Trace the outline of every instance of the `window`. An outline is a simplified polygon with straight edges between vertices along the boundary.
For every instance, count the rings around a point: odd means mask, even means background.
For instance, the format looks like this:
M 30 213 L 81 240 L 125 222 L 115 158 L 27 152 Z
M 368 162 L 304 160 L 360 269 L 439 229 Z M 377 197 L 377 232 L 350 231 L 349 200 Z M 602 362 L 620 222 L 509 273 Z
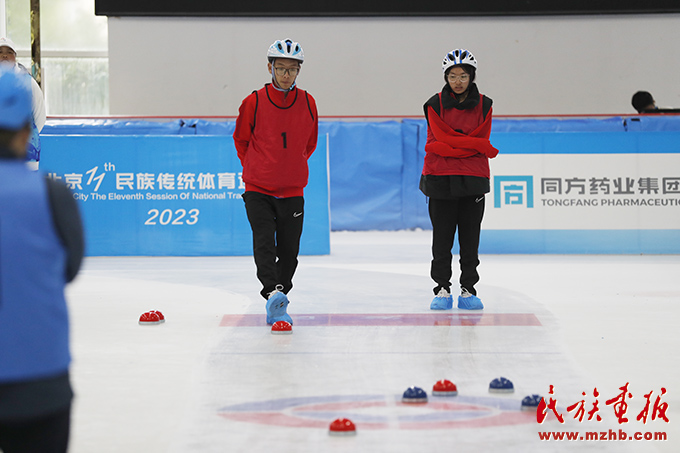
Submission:
M 52 0 L 40 2 L 42 86 L 46 102 L 47 115 L 107 115 L 109 111 L 108 90 L 108 38 L 107 17 L 94 16 L 94 2 L 90 0 Z M 30 70 L 31 65 L 30 0 L 4 0 L 5 8 L 3 19 L 6 27 L 6 36 L 14 41 L 17 47 L 17 60 Z

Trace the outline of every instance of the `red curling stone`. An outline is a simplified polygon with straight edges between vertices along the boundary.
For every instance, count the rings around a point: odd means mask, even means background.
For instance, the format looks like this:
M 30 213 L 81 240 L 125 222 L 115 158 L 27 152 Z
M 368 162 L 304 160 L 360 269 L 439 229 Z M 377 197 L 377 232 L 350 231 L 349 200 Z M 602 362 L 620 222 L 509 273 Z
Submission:
M 285 321 L 278 321 L 273 324 L 271 329 L 271 333 L 277 335 L 283 335 L 292 334 L 292 326 L 289 322 Z
M 139 319 L 139 324 L 142 325 L 157 325 L 161 323 L 162 322 L 160 318 L 157 313 L 156 313 L 152 311 L 151 312 L 147 312 L 142 314 Z
M 349 436 L 356 435 L 356 429 L 355 425 L 351 420 L 344 418 L 340 418 L 333 421 L 330 425 L 329 430 L 329 434 L 335 436 Z
M 458 394 L 456 385 L 449 380 L 443 379 L 445 380 L 440 380 L 435 383 L 433 387 L 432 394 L 436 396 L 455 396 Z

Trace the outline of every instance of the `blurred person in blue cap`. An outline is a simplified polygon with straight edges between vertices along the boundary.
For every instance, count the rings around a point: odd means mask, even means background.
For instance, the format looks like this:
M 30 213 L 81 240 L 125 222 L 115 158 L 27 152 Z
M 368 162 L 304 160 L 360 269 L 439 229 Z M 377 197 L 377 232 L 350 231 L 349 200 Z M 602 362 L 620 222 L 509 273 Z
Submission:
M 79 271 L 84 252 L 83 230 L 78 207 L 70 190 L 63 182 L 49 179 L 25 165 L 26 152 L 32 132 L 32 99 L 30 75 L 18 72 L 10 65 L 0 63 L 0 451 L 7 453 L 62 453 L 67 451 L 70 428 L 71 403 L 73 396 L 69 375 L 70 358 L 68 313 L 64 292 L 66 283 L 72 281 Z
M 40 153 L 40 141 L 39 134 L 42 130 L 46 121 L 46 111 L 43 92 L 37 82 L 31 76 L 32 108 L 32 132 L 27 153 L 26 160 L 32 163 L 31 168 L 37 169 Z M 28 74 L 30 74 L 28 70 L 16 60 L 16 46 L 13 41 L 5 37 L 0 37 L 0 63 L 6 63 L 11 65 L 18 71 Z

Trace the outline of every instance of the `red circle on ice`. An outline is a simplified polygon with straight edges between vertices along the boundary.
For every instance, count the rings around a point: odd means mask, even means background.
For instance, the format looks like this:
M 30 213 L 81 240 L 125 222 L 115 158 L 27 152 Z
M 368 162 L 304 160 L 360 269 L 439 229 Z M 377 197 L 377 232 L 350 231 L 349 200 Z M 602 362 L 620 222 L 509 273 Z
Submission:
M 243 403 L 223 407 L 217 411 L 220 416 L 230 420 L 268 425 L 307 428 L 329 428 L 328 421 L 337 417 L 348 418 L 358 425 L 361 430 L 403 429 L 408 430 L 420 430 L 492 427 L 536 423 L 536 415 L 520 408 L 520 401 L 506 398 L 481 397 L 468 395 L 454 398 L 434 397 L 428 404 L 422 405 L 418 411 L 394 411 L 394 406 L 413 407 L 412 403 L 401 403 L 402 395 L 333 395 L 310 397 L 295 397 Z

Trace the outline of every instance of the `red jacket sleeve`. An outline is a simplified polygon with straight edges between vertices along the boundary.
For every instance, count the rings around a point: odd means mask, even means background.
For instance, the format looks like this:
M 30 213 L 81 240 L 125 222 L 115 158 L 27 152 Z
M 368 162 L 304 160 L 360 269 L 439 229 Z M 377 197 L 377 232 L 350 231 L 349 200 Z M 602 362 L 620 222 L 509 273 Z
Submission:
M 427 152 L 432 152 L 441 156 L 461 158 L 469 157 L 480 152 L 490 158 L 496 157 L 499 151 L 490 144 L 489 137 L 491 126 L 491 111 L 487 115 L 487 119 L 474 131 L 469 135 L 461 134 L 451 129 L 436 113 L 431 107 L 429 107 L 428 122 L 428 127 L 436 141 L 427 144 L 425 148 Z
M 252 93 L 243 100 L 239 110 L 239 114 L 236 120 L 233 137 L 238 156 L 242 163 L 250 142 L 255 121 L 256 99 L 256 93 Z
M 312 96 L 308 94 L 309 105 L 311 113 L 314 119 L 314 123 L 313 130 L 309 138 L 305 153 L 307 158 L 309 158 L 315 150 L 317 145 L 318 135 L 318 113 L 316 104 L 315 100 Z

